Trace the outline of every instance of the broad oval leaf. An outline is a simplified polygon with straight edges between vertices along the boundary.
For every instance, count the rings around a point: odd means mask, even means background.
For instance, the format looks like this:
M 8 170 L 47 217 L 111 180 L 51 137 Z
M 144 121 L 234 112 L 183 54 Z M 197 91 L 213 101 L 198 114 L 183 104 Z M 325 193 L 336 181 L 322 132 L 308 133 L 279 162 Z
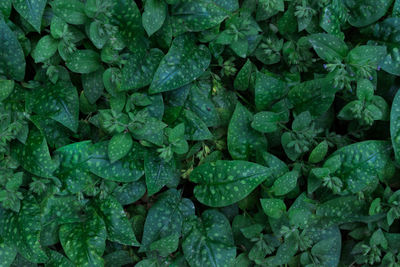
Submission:
M 132 148 L 133 142 L 131 135 L 128 133 L 121 133 L 114 135 L 111 139 L 108 144 L 108 155 L 111 163 L 113 163 L 118 160 L 124 157 L 130 150 Z
M 54 39 L 50 35 L 46 35 L 40 39 L 34 50 L 32 52 L 32 57 L 34 58 L 35 62 L 35 63 L 42 62 L 43 62 L 51 57 L 57 52 L 58 46 L 58 41 Z
M 30 23 L 37 32 L 40 32 L 41 26 L 42 18 L 47 1 L 48 0 L 14 0 L 13 3 L 14 8 L 15 8 L 20 15 Z
M 93 211 L 92 211 L 87 221 L 79 223 L 69 224 L 65 224 L 60 227 L 59 233 L 60 241 L 65 253 L 74 264 L 78 266 L 104 266 L 104 261 L 101 256 L 104 252 L 107 233 L 105 224 L 101 218 Z
M 55 14 L 59 17 L 63 19 L 67 22 L 71 24 L 78 25 L 83 24 L 87 21 L 87 17 L 84 10 L 84 5 L 81 1 L 77 0 L 56 0 L 52 2 L 51 3 L 52 7 Z
M 175 38 L 170 49 L 161 61 L 155 73 L 148 92 L 152 94 L 173 90 L 183 86 L 193 81 L 203 74 L 209 65 L 210 64 L 211 56 L 208 48 L 202 45 L 197 46 L 193 40 L 191 35 L 183 35 Z
M 236 256 L 236 247 L 235 247 L 231 228 L 228 219 L 221 213 L 215 210 L 206 210 L 201 216 L 201 218 L 193 217 L 184 223 L 184 234 L 182 246 L 183 252 L 186 259 L 190 265 L 198 267 L 203 266 L 232 266 L 234 260 Z
M 394 149 L 395 156 L 397 163 L 400 163 L 400 90 L 397 92 L 393 101 L 390 116 L 390 131 L 393 149 Z
M 197 200 L 208 206 L 215 207 L 221 207 L 230 205 L 241 200 L 251 193 L 258 185 L 265 181 L 272 179 L 272 173 L 269 168 L 253 163 L 239 160 L 231 161 L 218 160 L 217 162 L 203 164 L 194 169 L 190 176 L 190 180 L 197 184 L 194 189 L 194 194 Z
M 362 27 L 366 26 L 375 22 L 385 15 L 387 11 L 393 2 L 393 0 L 367 0 L 359 1 L 349 0 L 345 0 L 344 2 L 350 12 L 350 17 L 348 20 L 351 25 L 355 27 Z
M 15 33 L 10 29 L 1 16 L 0 19 L 0 51 L 2 51 L 0 54 L 0 73 L 4 74 L 8 77 L 15 80 L 20 81 L 24 80 L 26 63 L 25 60 L 24 53 Z
M 324 59 L 326 62 L 333 63 L 341 62 L 346 56 L 349 50 L 347 46 L 344 41 L 335 35 L 321 33 L 319 34 L 314 34 L 308 37 L 308 39 L 311 44 L 320 58 Z
M 78 50 L 74 52 L 71 56 L 67 58 L 66 65 L 69 69 L 73 72 L 84 74 L 93 72 L 99 69 L 101 65 L 100 62 L 100 56 L 97 52 L 87 49 L 89 50 Z

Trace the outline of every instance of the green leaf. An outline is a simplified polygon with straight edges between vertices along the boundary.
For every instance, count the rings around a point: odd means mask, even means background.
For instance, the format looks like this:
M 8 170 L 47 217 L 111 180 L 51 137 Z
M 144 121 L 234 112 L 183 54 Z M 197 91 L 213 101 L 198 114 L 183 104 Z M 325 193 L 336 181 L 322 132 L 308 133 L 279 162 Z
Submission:
M 167 161 L 158 156 L 156 153 L 149 151 L 145 154 L 144 161 L 146 181 L 146 184 L 148 192 L 148 195 L 152 195 L 156 193 L 162 189 L 166 185 L 172 182 L 177 178 L 179 174 L 176 168 L 174 159 Z
M 191 266 L 232 266 L 234 260 L 236 256 L 236 246 L 235 248 L 231 228 L 229 222 L 223 214 L 215 210 L 205 210 L 201 216 L 201 218 L 193 217 L 184 224 L 182 248 L 185 258 Z
M 255 90 L 255 103 L 258 110 L 264 110 L 270 107 L 273 103 L 282 98 L 287 94 L 286 84 L 282 81 L 276 78 L 268 76 L 262 72 L 258 72 L 256 77 Z
M 377 69 L 378 65 L 385 57 L 387 53 L 386 51 L 386 47 L 384 46 L 378 46 L 362 45 L 364 46 L 359 46 L 351 50 L 348 55 L 348 62 L 357 66 L 368 66 L 374 69 Z
M 221 22 L 239 8 L 239 4 L 237 0 L 189 0 L 180 2 L 179 4 L 172 6 L 171 15 L 172 24 L 176 35 L 189 31 L 190 32 L 197 32 L 209 29 L 220 24 Z
M 390 116 L 390 132 L 392 143 L 393 149 L 395 154 L 395 158 L 397 163 L 400 163 L 400 91 L 397 91 L 393 101 Z
M 297 184 L 297 180 L 300 174 L 296 171 L 291 171 L 281 176 L 276 180 L 271 188 L 271 191 L 277 196 L 285 195 L 292 191 L 295 188 Z
M 323 160 L 325 157 L 328 151 L 329 145 L 328 147 L 328 142 L 325 140 L 324 140 L 315 147 L 310 154 L 308 160 L 311 163 L 317 163 Z
M 206 123 L 202 120 L 193 112 L 189 110 L 185 109 L 184 108 L 182 116 L 183 115 L 180 119 L 184 122 L 185 126 L 185 139 L 190 140 L 196 141 L 203 140 L 208 140 L 213 138 L 212 134 L 208 128 Z
M 14 7 L 21 16 L 29 22 L 37 32 L 40 32 L 41 28 L 41 26 L 42 18 L 47 1 L 48 0 L 13 0 L 13 5 Z
M 243 91 L 247 90 L 249 88 L 251 81 L 251 75 L 254 68 L 255 70 L 254 64 L 248 59 L 244 65 L 242 67 L 238 73 L 234 81 L 234 87 L 236 90 Z
M 3 266 L 8 267 L 12 264 L 17 254 L 17 249 L 6 242 L 1 238 L 0 239 L 0 262 L 1 262 Z
M 13 80 L 6 80 L 0 79 L 0 102 L 4 100 L 11 94 L 14 89 L 14 86 L 15 84 Z
M 118 187 L 114 190 L 112 194 L 118 201 L 121 205 L 127 205 L 131 204 L 135 202 L 144 196 L 146 192 L 146 186 L 144 182 L 140 180 L 140 181 L 128 183 L 123 184 L 122 186 Z
M 229 161 L 219 160 L 215 162 L 203 164 L 194 169 L 190 176 L 190 180 L 197 184 L 194 189 L 194 194 L 197 200 L 208 206 L 215 207 L 221 207 L 230 205 L 241 200 L 251 193 L 259 184 L 272 178 L 272 173 L 269 168 L 250 162 L 235 160 L 237 161 Z
M 279 114 L 272 112 L 264 111 L 258 113 L 254 115 L 254 118 L 251 124 L 251 127 L 256 130 L 263 133 L 271 133 L 276 131 L 280 128 L 278 124 L 281 120 L 281 116 Z
M 67 23 L 77 25 L 84 24 L 87 20 L 88 19 L 85 13 L 84 3 L 78 0 L 56 0 L 52 2 L 51 1 L 51 5 L 55 14 L 56 15 L 66 21 Z
M 9 17 L 12 9 L 12 1 L 14 0 L 5 0 L 0 2 L 0 11 L 6 19 Z
M 75 133 L 78 128 L 79 106 L 79 101 L 76 89 L 71 83 L 59 82 L 56 84 L 49 83 L 34 90 L 29 94 L 27 104 L 32 111 L 39 115 L 48 117 L 60 123 Z
M 5 239 L 13 242 L 19 253 L 30 262 L 37 263 L 42 263 L 46 262 L 48 258 L 40 243 L 40 234 L 42 229 L 41 222 L 41 210 L 39 205 L 36 200 L 32 195 L 28 195 L 22 202 L 21 208 L 19 212 L 10 214 L 6 218 L 4 231 Z
M 108 155 L 111 163 L 113 163 L 118 160 L 124 157 L 130 150 L 132 148 L 133 142 L 131 135 L 128 133 L 121 133 L 114 135 L 111 139 L 108 144 Z
M 247 160 L 255 155 L 258 150 L 263 150 L 267 149 L 267 141 L 265 137 L 260 133 L 256 131 L 251 127 L 251 123 L 253 119 L 252 113 L 245 108 L 242 104 L 238 103 L 233 114 L 229 124 L 228 131 L 228 135 L 227 139 L 228 147 L 229 152 L 233 159 Z
M 56 169 L 57 165 L 51 158 L 49 150 L 47 144 L 46 140 L 40 132 L 36 130 L 31 130 L 25 145 L 21 145 L 15 146 L 15 151 L 17 155 L 18 160 L 23 168 L 27 171 L 31 173 L 40 177 L 49 178 L 53 178 L 53 173 Z
M 96 206 L 99 215 L 103 218 L 107 231 L 107 239 L 111 241 L 126 245 L 133 246 L 140 246 L 136 238 L 131 224 L 128 219 L 122 206 L 114 197 L 110 196 L 104 199 L 96 199 Z
M 68 267 L 72 266 L 72 262 L 67 259 L 64 255 L 54 250 L 49 250 L 50 258 L 48 262 L 46 262 L 45 266 L 48 267 Z
M 104 261 L 101 256 L 104 252 L 107 233 L 105 224 L 101 218 L 96 213 L 92 211 L 87 221 L 79 223 L 69 224 L 65 224 L 61 226 L 59 231 L 60 241 L 65 253 L 74 264 L 78 266 L 104 266 Z
M 211 58 L 208 48 L 203 45 L 197 46 L 191 37 L 191 35 L 183 35 L 175 38 L 168 52 L 161 61 L 154 75 L 149 91 L 152 94 L 173 90 L 183 86 L 193 81 L 203 74 L 209 65 Z
M 149 0 L 145 2 L 144 7 L 144 11 L 142 16 L 142 20 L 143 26 L 149 36 L 153 35 L 153 34 L 161 28 L 165 20 L 167 13 L 167 4 L 162 0 Z
M 181 197 L 181 192 L 174 189 L 170 189 L 159 196 L 157 201 L 150 209 L 146 218 L 143 232 L 142 245 L 139 251 L 141 252 L 150 251 L 150 245 L 159 240 L 176 235 L 181 236 L 182 226 L 184 219 L 194 214 L 194 204 L 188 199 Z
M 92 72 L 88 74 L 82 74 L 82 85 L 84 90 L 84 94 L 90 104 L 93 104 L 102 96 L 104 89 L 103 79 L 102 78 L 104 70 L 100 68 L 100 69 L 94 72 Z
M 24 79 L 25 73 L 26 61 L 25 63 L 24 53 L 15 33 L 12 31 L 4 21 L 2 17 L 0 17 L 0 49 L 2 52 L 0 55 L 0 73 L 4 74 L 7 77 L 14 80 L 21 81 Z
M 283 200 L 279 199 L 260 199 L 261 205 L 263 210 L 266 215 L 273 218 L 278 219 L 286 212 L 286 206 Z
M 58 41 L 54 39 L 50 35 L 46 35 L 40 39 L 34 50 L 32 52 L 32 57 L 34 58 L 35 62 L 36 63 L 45 61 L 52 57 L 57 51 L 58 45 Z
M 375 22 L 385 15 L 387 11 L 393 2 L 393 0 L 368 0 L 358 1 L 346 0 L 345 3 L 350 12 L 350 16 L 348 20 L 351 25 L 355 27 L 362 27 L 366 26 Z
M 99 69 L 101 65 L 100 62 L 100 57 L 98 53 L 92 50 L 87 49 L 89 50 L 78 50 L 74 52 L 71 56 L 67 58 L 66 65 L 69 69 L 73 72 L 84 74 L 90 73 L 95 71 Z
M 364 190 L 369 186 L 374 184 L 379 180 L 383 181 L 389 178 L 386 170 L 391 164 L 390 156 L 391 152 L 391 144 L 385 141 L 364 141 L 343 147 L 332 154 L 324 164 L 324 167 L 328 167 L 331 160 L 339 160 L 341 166 L 337 166 L 334 173 L 338 177 L 347 185 L 347 189 L 354 193 Z
M 158 66 L 164 55 L 162 51 L 155 48 L 144 54 L 137 53 L 131 54 L 127 60 L 127 62 L 122 70 L 122 83 L 121 90 L 130 90 L 137 89 L 141 88 L 150 84 L 152 80 Z
M 334 63 L 341 62 L 346 56 L 349 50 L 345 42 L 341 39 L 334 35 L 322 33 L 318 34 L 309 35 L 308 39 L 309 41 L 320 58 L 324 59 L 327 63 Z

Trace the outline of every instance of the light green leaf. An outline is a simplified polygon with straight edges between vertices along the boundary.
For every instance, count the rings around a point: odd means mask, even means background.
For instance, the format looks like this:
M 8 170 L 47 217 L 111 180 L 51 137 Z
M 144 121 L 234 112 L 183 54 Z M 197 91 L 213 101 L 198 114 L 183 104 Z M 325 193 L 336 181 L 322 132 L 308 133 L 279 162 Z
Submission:
M 133 246 L 140 246 L 136 238 L 131 224 L 128 219 L 122 206 L 114 197 L 110 196 L 104 199 L 96 199 L 96 206 L 99 215 L 103 218 L 107 231 L 107 239 L 111 241 L 126 245 Z
M 69 224 L 65 224 L 61 226 L 59 231 L 60 241 L 65 253 L 74 264 L 78 266 L 104 266 L 104 261 L 101 256 L 104 252 L 107 233 L 105 224 L 101 218 L 94 212 L 91 212 L 87 221 L 79 223 Z
M 108 155 L 111 163 L 113 163 L 118 160 L 124 157 L 130 150 L 132 148 L 133 142 L 131 135 L 128 133 L 121 133 L 114 135 L 111 139 L 108 144 Z
M 292 191 L 296 186 L 297 184 L 297 180 L 300 174 L 296 171 L 291 171 L 281 176 L 276 180 L 271 188 L 271 190 L 276 196 L 280 196 L 285 195 Z
M 201 218 L 193 217 L 184 224 L 183 234 L 184 234 L 182 245 L 184 255 L 190 266 L 198 267 L 202 266 L 206 267 L 219 266 L 232 266 L 234 260 L 236 256 L 236 246 L 235 248 L 231 228 L 228 219 L 221 213 L 215 210 L 207 210 L 202 214 Z
M 153 78 L 149 91 L 152 94 L 173 90 L 183 86 L 193 81 L 203 74 L 203 73 L 210 64 L 211 56 L 208 48 L 203 45 L 197 46 L 193 40 L 192 35 L 183 35 L 175 38 L 169 51 L 162 60 Z
M 0 19 L 0 51 L 2 51 L 0 54 L 0 73 L 5 75 L 9 78 L 15 80 L 20 81 L 24 80 L 26 63 L 25 60 L 24 53 L 15 33 L 10 29 L 1 16 Z
M 263 210 L 266 215 L 273 218 L 278 219 L 282 216 L 285 211 L 286 213 L 286 206 L 283 200 L 279 199 L 260 199 L 261 205 Z
M 325 157 L 328 151 L 329 146 L 326 140 L 324 140 L 315 147 L 310 154 L 308 160 L 311 163 L 317 163 L 323 160 Z
M 56 15 L 66 21 L 67 23 L 77 25 L 84 24 L 87 20 L 88 19 L 85 13 L 84 3 L 78 0 L 56 0 L 52 2 L 51 1 L 51 5 L 55 14 Z
M 278 114 L 273 112 L 263 111 L 254 115 L 254 118 L 251 124 L 251 127 L 256 130 L 263 133 L 271 133 L 276 131 L 279 129 L 278 124 L 281 120 L 281 116 Z
M 379 63 L 385 58 L 387 53 L 386 51 L 386 47 L 384 46 L 379 46 L 363 45 L 355 48 L 350 51 L 348 55 L 348 62 L 357 66 L 368 66 L 374 69 L 377 69 Z
M 235 160 L 237 161 L 229 161 L 219 160 L 215 162 L 203 164 L 194 169 L 190 176 L 190 181 L 191 181 L 197 184 L 194 189 L 194 194 L 197 200 L 208 206 L 215 207 L 221 207 L 230 205 L 241 200 L 251 193 L 259 184 L 272 178 L 272 173 L 269 168 L 250 162 Z
M 14 7 L 20 15 L 30 23 L 37 32 L 40 32 L 42 18 L 47 1 L 48 0 L 13 0 L 13 5 Z

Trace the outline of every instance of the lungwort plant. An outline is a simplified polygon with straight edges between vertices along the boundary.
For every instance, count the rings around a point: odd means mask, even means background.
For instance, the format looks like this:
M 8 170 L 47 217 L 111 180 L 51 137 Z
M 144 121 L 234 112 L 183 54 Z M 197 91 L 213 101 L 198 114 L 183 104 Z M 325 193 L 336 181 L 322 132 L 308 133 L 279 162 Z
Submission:
M 361 266 L 400 267 L 400 0 L 0 0 L 0 266 L 90 267 L 186 267 L 270 267 L 277 266 L 334 267 Z

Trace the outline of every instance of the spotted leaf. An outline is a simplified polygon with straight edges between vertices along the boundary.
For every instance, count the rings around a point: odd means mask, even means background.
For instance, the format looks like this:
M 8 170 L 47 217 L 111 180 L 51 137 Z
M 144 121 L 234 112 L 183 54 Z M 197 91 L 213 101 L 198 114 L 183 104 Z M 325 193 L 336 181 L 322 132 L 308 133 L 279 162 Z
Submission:
M 37 32 L 40 32 L 42 18 L 47 1 L 48 0 L 14 0 L 13 3 L 14 8 L 15 8 L 20 15 L 30 23 Z
M 0 54 L 0 73 L 11 79 L 21 81 L 24 79 L 25 73 L 26 61 L 25 63 L 24 53 L 15 33 L 10 29 L 1 16 L 0 19 L 0 51 L 2 51 Z
M 314 34 L 308 37 L 309 41 L 320 58 L 324 59 L 327 63 L 334 63 L 341 62 L 346 56 L 349 50 L 345 42 L 337 36 L 329 34 L 319 33 L 321 34 Z
M 96 199 L 96 206 L 99 215 L 103 218 L 107 231 L 107 239 L 111 241 L 126 245 L 133 246 L 138 246 L 139 244 L 134 234 L 132 226 L 127 217 L 121 204 L 112 196 L 108 196 L 107 198 L 103 199 Z
M 77 0 L 56 0 L 52 2 L 51 3 L 52 7 L 55 14 L 59 17 L 66 21 L 68 23 L 76 25 L 84 24 L 87 20 L 88 19 L 85 13 L 84 6 L 84 5 L 81 1 Z
M 79 101 L 77 91 L 75 87 L 72 84 L 63 82 L 59 82 L 56 84 L 49 83 L 34 90 L 29 94 L 27 104 L 32 111 L 39 115 L 48 117 L 62 124 L 73 132 L 76 132 L 78 127 L 79 107 Z
M 234 260 L 236 256 L 236 247 L 235 247 L 231 228 L 228 219 L 221 213 L 215 210 L 205 210 L 199 219 L 194 216 L 185 221 L 183 231 L 183 238 L 182 247 L 185 258 L 191 266 L 232 266 Z
M 184 219 L 194 214 L 194 204 L 188 199 L 181 197 L 181 192 L 174 189 L 171 189 L 160 195 L 156 203 L 149 210 L 144 226 L 142 241 L 142 245 L 139 251 L 150 251 L 150 245 L 155 242 L 164 238 L 176 235 L 181 236 L 182 226 Z
M 390 115 L 390 130 L 391 138 L 396 160 L 399 164 L 400 160 L 400 91 L 398 91 L 393 101 L 392 107 Z
M 42 229 L 41 220 L 41 209 L 35 198 L 31 195 L 30 195 L 22 201 L 20 212 L 9 214 L 5 223 L 4 235 L 6 240 L 12 241 L 20 254 L 25 258 L 31 262 L 38 263 L 42 263 L 46 262 L 48 258 L 40 243 L 40 234 Z
M 267 141 L 265 137 L 260 133 L 255 130 L 251 127 L 251 123 L 253 119 L 253 114 L 249 111 L 242 104 L 238 103 L 233 114 L 228 127 L 228 135 L 227 140 L 228 148 L 229 152 L 233 159 L 247 160 L 255 156 L 257 149 L 262 151 L 267 149 Z
M 6 267 L 10 267 L 13 262 L 17 254 L 17 249 L 13 246 L 4 241 L 3 238 L 0 238 L 0 262 Z
M 190 35 L 182 35 L 175 38 L 170 49 L 161 61 L 154 75 L 149 91 L 152 94 L 173 90 L 183 86 L 193 81 L 203 74 L 206 69 L 210 64 L 211 56 L 208 48 L 202 45 L 198 46 L 196 45 Z
M 100 57 L 98 53 L 92 50 L 87 49 L 89 50 L 78 50 L 74 52 L 71 56 L 67 58 L 66 65 L 69 69 L 73 72 L 84 74 L 93 72 L 99 69 L 100 65 Z
M 65 224 L 60 227 L 59 233 L 60 241 L 65 253 L 74 264 L 78 266 L 104 266 L 104 261 L 101 257 L 104 252 L 107 233 L 105 224 L 101 218 L 93 211 L 89 215 L 87 221 L 78 223 L 69 224 Z
M 190 176 L 190 180 L 197 184 L 194 189 L 194 194 L 197 200 L 206 205 L 213 207 L 221 207 L 230 205 L 241 200 L 251 193 L 259 184 L 272 178 L 272 173 L 269 168 L 250 162 L 235 160 L 237 161 L 228 161 L 220 160 L 215 162 L 203 164 L 194 169 Z
M 366 26 L 375 22 L 385 15 L 387 11 L 393 2 L 393 0 L 368 0 L 360 1 L 346 0 L 344 2 L 347 8 L 349 9 L 350 13 L 349 23 L 355 27 L 362 27 Z
M 129 90 L 138 89 L 148 85 L 151 83 L 153 76 L 160 62 L 164 55 L 162 51 L 158 49 L 152 49 L 144 54 L 136 53 L 130 55 L 127 62 L 122 70 L 122 83 L 121 90 Z
M 133 142 L 131 135 L 128 133 L 119 133 L 121 134 L 117 134 L 112 137 L 108 144 L 108 155 L 111 163 L 113 163 L 118 160 L 124 157 L 130 150 L 132 148 Z
M 162 0 L 149 0 L 145 2 L 144 7 L 144 11 L 142 17 L 143 26 L 145 29 L 148 35 L 150 36 L 160 29 L 164 22 L 168 11 L 167 4 Z

